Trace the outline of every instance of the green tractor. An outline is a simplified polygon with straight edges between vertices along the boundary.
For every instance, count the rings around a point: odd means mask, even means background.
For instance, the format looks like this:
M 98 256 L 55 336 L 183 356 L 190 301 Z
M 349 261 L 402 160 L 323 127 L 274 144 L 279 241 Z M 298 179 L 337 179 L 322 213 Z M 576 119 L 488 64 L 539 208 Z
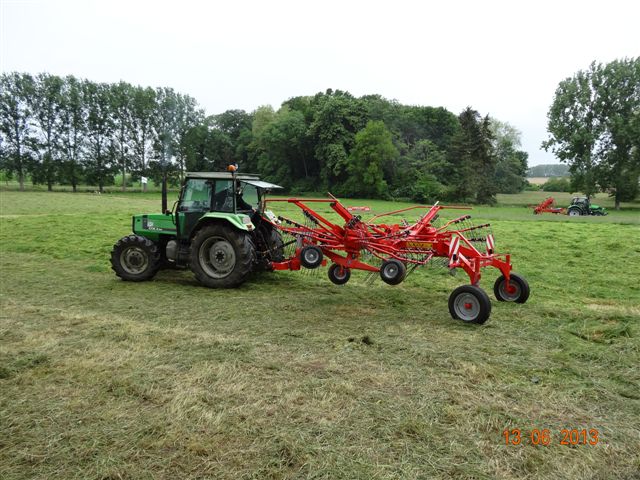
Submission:
M 576 216 L 589 215 L 600 216 L 607 215 L 608 213 L 605 208 L 594 204 L 591 204 L 588 197 L 573 197 L 570 205 L 567 209 L 567 214 L 570 216 Z
M 235 287 L 243 283 L 252 271 L 269 268 L 272 262 L 282 261 L 284 255 L 282 238 L 273 225 L 275 219 L 272 213 L 265 210 L 265 196 L 268 191 L 282 187 L 260 180 L 256 175 L 231 172 L 187 173 L 178 199 L 171 211 L 166 210 L 166 190 L 163 189 L 163 213 L 135 215 L 132 219 L 133 234 L 124 237 L 115 244 L 111 253 L 112 268 L 120 279 L 131 281 L 149 281 L 161 268 L 190 268 L 203 285 L 213 288 Z M 263 216 L 272 220 L 267 222 Z

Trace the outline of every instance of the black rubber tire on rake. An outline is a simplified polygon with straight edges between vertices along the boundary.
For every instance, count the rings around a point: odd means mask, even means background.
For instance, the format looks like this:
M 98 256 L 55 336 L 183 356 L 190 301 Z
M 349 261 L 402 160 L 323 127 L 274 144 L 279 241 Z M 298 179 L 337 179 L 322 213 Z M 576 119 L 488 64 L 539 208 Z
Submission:
M 380 268 L 380 276 L 382 280 L 386 283 L 390 285 L 397 285 L 405 279 L 407 270 L 405 264 L 400 261 L 396 259 L 390 259 L 383 262 Z
M 349 281 L 351 274 L 350 269 L 337 264 L 332 264 L 328 270 L 328 276 L 331 282 L 337 285 L 341 285 L 345 284 Z
M 314 245 L 308 245 L 301 249 L 300 256 L 300 262 L 303 267 L 310 269 L 314 269 L 318 267 L 322 264 L 323 259 L 323 255 L 322 250 L 318 247 Z
M 491 310 L 491 302 L 485 291 L 478 287 L 473 285 L 464 285 L 455 289 L 450 295 L 448 305 L 451 316 L 455 319 L 459 319 L 467 323 L 484 324 L 490 316 Z
M 497 300 L 505 302 L 525 303 L 528 299 L 530 294 L 530 288 L 525 278 L 515 273 L 510 273 L 510 282 L 512 282 L 516 288 L 516 291 L 512 293 L 506 292 L 505 285 L 506 280 L 503 274 L 497 278 L 494 284 L 494 293 Z

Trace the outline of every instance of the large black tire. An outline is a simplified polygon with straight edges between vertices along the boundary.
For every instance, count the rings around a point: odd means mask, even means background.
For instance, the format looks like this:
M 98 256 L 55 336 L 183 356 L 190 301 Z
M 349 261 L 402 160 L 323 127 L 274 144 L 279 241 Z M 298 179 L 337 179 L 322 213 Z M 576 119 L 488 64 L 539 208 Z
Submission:
M 191 244 L 190 267 L 199 282 L 210 288 L 229 288 L 238 286 L 244 282 L 252 271 L 256 254 L 254 245 L 250 237 L 246 232 L 239 231 L 228 225 L 222 224 L 214 224 L 202 227 L 195 235 Z
M 570 216 L 581 216 L 582 213 L 580 209 L 578 208 L 570 208 L 567 213 Z
M 328 276 L 331 282 L 337 285 L 341 285 L 345 284 L 349 281 L 351 273 L 349 268 L 336 264 L 332 264 L 328 270 Z
M 469 285 L 464 285 L 455 289 L 450 296 L 448 304 L 450 313 L 452 317 L 469 323 L 482 324 L 489 318 L 491 310 L 491 302 L 486 292 L 477 286 Z
M 303 267 L 310 269 L 314 269 L 318 267 L 322 264 L 323 258 L 323 254 L 322 250 L 318 247 L 314 245 L 306 245 L 300 252 L 300 262 Z
M 396 259 L 390 259 L 383 262 L 380 268 L 380 276 L 382 280 L 386 283 L 390 285 L 397 285 L 405 279 L 406 275 L 406 266 L 400 261 Z
M 154 277 L 161 265 L 161 255 L 157 244 L 147 238 L 137 235 L 130 235 L 124 237 L 117 242 L 114 246 L 111 253 L 111 262 L 112 268 L 117 276 L 126 281 L 132 281 L 136 282 L 149 280 Z
M 280 234 L 276 229 L 272 229 L 269 236 L 269 245 L 268 245 L 272 262 L 283 262 L 285 258 L 284 253 L 284 243 Z
M 513 289 L 513 291 L 507 291 L 506 284 L 506 278 L 502 275 L 497 278 L 494 284 L 494 293 L 498 301 L 521 303 L 525 303 L 529 297 L 530 293 L 530 288 L 525 278 L 515 273 L 510 273 L 510 285 Z

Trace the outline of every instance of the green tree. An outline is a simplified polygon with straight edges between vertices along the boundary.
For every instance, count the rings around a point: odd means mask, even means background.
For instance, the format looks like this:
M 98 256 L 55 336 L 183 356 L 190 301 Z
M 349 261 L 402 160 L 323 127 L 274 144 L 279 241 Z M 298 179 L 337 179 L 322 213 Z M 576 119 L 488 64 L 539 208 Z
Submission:
M 528 153 L 518 149 L 521 147 L 521 133 L 514 127 L 507 123 L 491 118 L 490 121 L 490 127 L 493 138 L 493 147 L 496 158 L 495 177 L 495 185 L 498 193 L 518 193 L 522 191 L 526 184 L 526 174 L 528 167 Z
M 442 107 L 412 106 L 402 106 L 400 111 L 401 113 L 398 120 L 398 127 L 404 141 L 409 145 L 413 145 L 421 140 L 429 140 L 435 144 L 439 149 L 446 150 L 450 147 L 452 139 L 459 129 L 459 121 L 454 114 Z
M 594 175 L 594 148 L 601 131 L 601 127 L 596 108 L 595 88 L 593 84 L 594 75 L 598 67 L 594 62 L 587 71 L 579 71 L 574 77 L 563 80 L 556 90 L 554 100 L 548 113 L 548 131 L 551 137 L 541 145 L 548 151 L 551 150 L 560 160 L 569 164 L 570 171 L 574 185 L 590 197 L 597 192 L 596 179 Z
M 38 161 L 34 166 L 32 177 L 34 183 L 46 183 L 50 192 L 59 173 L 60 149 L 60 140 L 62 132 L 61 113 L 64 104 L 62 95 L 64 82 L 60 77 L 47 74 L 40 74 L 35 78 L 33 94 L 31 98 L 33 114 L 37 135 L 33 143 L 33 150 Z
M 616 210 L 620 208 L 620 202 L 633 200 L 638 194 L 638 185 L 640 178 L 640 163 L 637 156 L 637 150 L 640 139 L 640 123 L 637 118 L 640 114 L 640 57 L 633 59 L 616 60 L 598 68 L 597 73 L 598 79 L 596 84 L 598 93 L 597 110 L 603 132 L 596 146 L 595 156 L 599 160 L 594 169 L 600 187 L 609 191 L 614 198 Z
M 220 114 L 212 116 L 212 125 L 224 133 L 234 142 L 238 140 L 244 130 L 251 130 L 252 126 L 252 116 L 243 110 L 228 110 Z
M 239 166 L 246 171 L 253 172 L 259 172 L 258 165 L 262 156 L 266 153 L 261 139 L 264 131 L 275 118 L 275 112 L 272 106 L 268 105 L 264 105 L 257 108 L 252 114 L 251 142 L 247 146 L 247 152 L 245 163 Z
M 229 138 L 232 144 L 232 153 L 230 161 L 240 164 L 246 164 L 249 154 L 249 146 L 253 138 L 251 133 L 252 127 L 252 116 L 243 110 L 227 110 L 221 114 L 213 116 L 213 125 Z
M 384 165 L 394 162 L 400 154 L 392 141 L 392 136 L 390 132 L 382 121 L 369 121 L 363 129 L 355 135 L 355 144 L 350 155 L 350 161 L 347 168 L 350 176 L 344 187 L 350 196 L 362 196 L 370 198 L 378 198 L 386 196 L 388 192 L 387 183 L 384 178 Z
M 113 133 L 114 137 L 113 146 L 115 154 L 116 162 L 122 176 L 122 191 L 126 191 L 127 179 L 127 172 L 130 170 L 131 156 L 129 151 L 134 137 L 133 104 L 134 96 L 132 86 L 126 82 L 120 81 L 119 83 L 110 85 L 110 90 L 111 110 L 113 115 L 114 129 Z
M 162 175 L 169 175 L 176 172 L 181 175 L 185 172 L 186 152 L 180 148 L 185 145 L 182 139 L 191 128 L 203 121 L 203 114 L 197 107 L 197 102 L 191 97 L 179 94 L 170 88 L 158 88 L 156 92 L 156 108 L 153 126 L 155 135 L 154 142 L 155 160 L 152 171 L 152 177 L 158 181 Z
M 600 188 L 609 190 L 615 198 L 615 204 L 618 209 L 620 202 L 637 196 L 637 185 L 640 172 L 636 152 L 640 131 L 636 120 L 640 107 L 640 57 L 630 59 L 617 60 L 606 65 L 592 63 L 586 71 L 579 71 L 572 77 L 560 82 L 548 114 L 549 139 L 542 144 L 544 148 L 551 151 L 562 161 L 568 163 L 572 178 L 572 184 L 590 196 Z
M 320 168 L 320 177 L 325 186 L 331 189 L 336 186 L 340 187 L 348 178 L 348 172 L 349 154 L 355 142 L 355 136 L 367 123 L 367 113 L 363 103 L 347 92 L 329 90 L 324 94 L 319 94 L 313 99 L 317 106 L 309 131 L 315 145 L 315 156 Z
M 87 110 L 83 101 L 81 82 L 72 76 L 67 76 L 64 81 L 62 92 L 62 106 L 60 114 L 60 144 L 62 159 L 60 165 L 59 177 L 62 182 L 71 184 L 74 192 L 78 191 L 77 186 L 83 174 L 81 161 L 83 149 L 86 143 L 86 133 Z
M 148 168 L 148 164 L 153 152 L 153 148 L 154 132 L 153 128 L 154 122 L 154 115 L 157 110 L 155 90 L 149 87 L 142 87 L 138 86 L 133 88 L 131 104 L 131 136 L 132 170 L 134 178 L 145 177 L 149 175 Z M 143 182 L 143 191 L 147 190 L 147 184 Z
M 28 74 L 11 73 L 0 76 L 0 130 L 3 138 L 2 159 L 1 166 L 4 170 L 17 175 L 20 191 L 24 190 L 25 179 L 31 159 L 27 146 L 33 141 L 34 133 L 31 123 L 32 115 L 31 104 L 34 88 L 34 79 Z
M 233 145 L 231 140 L 228 135 L 217 128 L 210 126 L 215 122 L 209 117 L 208 121 L 190 128 L 182 138 L 181 149 L 185 156 L 186 160 L 186 168 L 190 171 L 216 171 L 225 170 L 227 165 L 232 161 Z
M 566 178 L 560 177 L 554 177 L 546 181 L 542 186 L 542 190 L 546 192 L 570 192 L 572 191 L 570 182 Z
M 497 190 L 495 183 L 495 175 L 496 159 L 492 145 L 494 138 L 490 128 L 490 120 L 488 116 L 481 118 L 478 112 L 468 107 L 459 115 L 460 129 L 454 136 L 449 154 L 449 160 L 451 164 L 451 173 L 448 180 L 454 198 L 463 201 L 475 201 L 479 203 L 494 203 Z
M 393 180 L 392 196 L 407 198 L 421 203 L 434 202 L 440 199 L 445 193 L 444 183 L 449 176 L 452 167 L 447 158 L 446 152 L 441 150 L 431 140 L 419 140 L 408 152 L 399 159 L 398 171 Z
M 87 181 L 98 186 L 100 192 L 104 192 L 104 186 L 113 183 L 113 159 L 115 155 L 113 144 L 114 124 L 111 103 L 111 92 L 110 85 L 102 83 L 97 84 L 89 81 L 84 81 L 82 86 L 84 103 L 87 109 L 87 146 L 85 153 L 84 163 Z
M 302 148 L 306 131 L 306 125 L 302 113 L 290 110 L 285 104 L 275 115 L 272 120 L 259 134 L 255 140 L 260 147 L 261 153 L 258 159 L 258 171 L 266 178 L 287 188 L 291 188 L 297 180 L 308 178 L 305 155 Z

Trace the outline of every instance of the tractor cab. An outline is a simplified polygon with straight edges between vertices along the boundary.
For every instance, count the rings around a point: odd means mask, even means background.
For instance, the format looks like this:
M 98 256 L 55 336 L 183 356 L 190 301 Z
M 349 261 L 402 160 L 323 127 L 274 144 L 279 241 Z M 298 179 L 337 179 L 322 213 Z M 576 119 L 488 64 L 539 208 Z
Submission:
M 218 173 L 203 172 L 205 173 L 188 173 L 181 191 L 177 212 L 188 212 L 192 211 L 233 213 L 261 211 L 261 198 L 267 190 L 280 187 L 276 185 L 261 181 L 254 175 L 233 175 L 222 172 Z
M 571 205 L 577 205 L 584 208 L 588 208 L 590 203 L 588 198 L 586 197 L 573 197 L 571 203 Z
M 248 174 L 237 174 L 225 172 L 195 172 L 187 173 L 174 214 L 178 238 L 190 238 L 194 228 L 204 220 L 215 218 L 219 219 L 224 218 L 239 226 L 243 230 L 250 231 L 254 229 L 264 211 L 264 203 L 266 194 L 269 190 L 281 188 L 277 185 L 262 181 L 256 175 Z
M 606 209 L 597 205 L 591 203 L 588 197 L 582 196 L 577 197 L 573 197 L 571 203 L 567 209 L 567 214 L 570 216 L 595 215 L 607 215 Z

